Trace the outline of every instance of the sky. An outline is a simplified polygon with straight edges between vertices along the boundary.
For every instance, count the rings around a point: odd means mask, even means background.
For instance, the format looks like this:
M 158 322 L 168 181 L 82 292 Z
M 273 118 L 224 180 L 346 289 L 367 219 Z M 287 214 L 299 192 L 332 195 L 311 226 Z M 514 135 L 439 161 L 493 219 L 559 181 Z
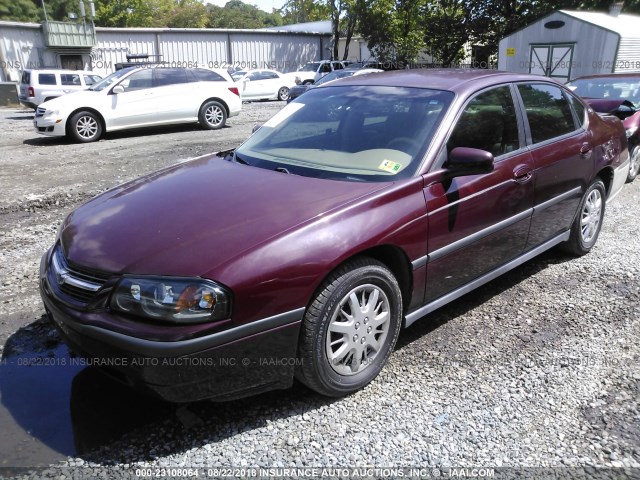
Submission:
M 275 8 L 279 9 L 283 6 L 286 0 L 243 0 L 243 2 L 252 5 L 254 5 L 260 9 L 269 13 L 271 13 L 272 9 Z M 208 0 L 204 3 L 209 3 L 223 7 L 229 0 Z

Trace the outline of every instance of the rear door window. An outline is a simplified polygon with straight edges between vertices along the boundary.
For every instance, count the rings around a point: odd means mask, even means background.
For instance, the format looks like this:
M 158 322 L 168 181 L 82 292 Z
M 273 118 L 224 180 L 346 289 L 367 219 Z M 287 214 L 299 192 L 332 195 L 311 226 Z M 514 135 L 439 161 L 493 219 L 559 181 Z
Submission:
M 154 74 L 154 86 L 160 87 L 179 84 L 188 83 L 187 75 L 185 69 L 163 69 L 159 68 L 153 70 Z
M 24 84 L 30 84 L 31 71 L 24 71 L 22 74 L 21 83 Z
M 519 84 L 518 89 L 524 105 L 529 125 L 532 143 L 538 143 L 568 134 L 576 130 L 574 118 L 570 105 L 560 87 L 544 84 Z
M 55 85 L 57 84 L 55 74 L 50 74 L 40 73 L 38 76 L 38 81 L 40 85 Z

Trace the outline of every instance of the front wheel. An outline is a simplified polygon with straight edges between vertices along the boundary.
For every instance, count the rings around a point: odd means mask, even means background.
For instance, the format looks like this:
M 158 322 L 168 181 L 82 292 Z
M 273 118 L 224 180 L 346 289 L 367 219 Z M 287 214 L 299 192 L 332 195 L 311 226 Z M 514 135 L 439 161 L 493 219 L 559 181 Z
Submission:
M 102 134 L 102 124 L 99 118 L 94 113 L 87 111 L 80 111 L 72 116 L 69 123 L 69 133 L 73 139 L 79 142 L 86 143 L 98 140 Z
M 199 122 L 204 128 L 212 130 L 222 128 L 226 122 L 227 116 L 225 108 L 218 101 L 207 101 L 201 107 L 199 113 Z
M 358 390 L 373 380 L 382 369 L 395 345 L 401 325 L 402 313 L 402 297 L 397 281 L 385 265 L 373 259 L 361 258 L 347 263 L 329 277 L 307 310 L 302 326 L 298 351 L 299 361 L 296 376 L 305 385 L 321 394 L 334 397 L 349 394 Z
M 632 151 L 630 157 L 630 169 L 628 173 L 627 179 L 627 183 L 632 182 L 636 177 L 640 169 L 640 145 L 636 145 Z
M 570 238 L 564 245 L 564 249 L 570 253 L 580 256 L 588 253 L 595 244 L 599 235 L 604 217 L 606 192 L 604 184 L 600 179 L 596 179 L 590 185 L 581 200 L 577 216 L 572 224 Z

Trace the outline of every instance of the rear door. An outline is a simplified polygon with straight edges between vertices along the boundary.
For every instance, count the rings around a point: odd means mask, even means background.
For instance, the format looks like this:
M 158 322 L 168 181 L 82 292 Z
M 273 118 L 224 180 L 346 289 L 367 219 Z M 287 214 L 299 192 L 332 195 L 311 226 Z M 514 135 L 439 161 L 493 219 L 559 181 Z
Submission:
M 535 190 L 534 201 L 534 213 L 527 248 L 531 248 L 567 230 L 571 225 L 587 181 L 591 177 L 593 168 L 591 137 L 583 125 L 585 117 L 583 109 L 580 116 L 576 113 L 563 89 L 559 86 L 546 83 L 521 83 L 516 86 L 526 117 L 525 131 L 530 152 L 533 157 Z
M 152 96 L 153 108 L 155 112 L 155 121 L 158 123 L 165 123 L 182 121 L 186 121 L 190 119 L 196 119 L 199 105 L 196 101 L 198 97 L 196 91 L 200 85 L 190 82 L 186 69 L 180 68 L 155 68 L 153 72 L 154 86 L 152 90 Z
M 515 91 L 511 85 L 501 85 L 478 93 L 467 103 L 458 119 L 440 156 L 440 168 L 426 175 L 424 193 L 427 205 L 429 230 L 426 293 L 425 301 L 432 302 L 455 290 L 469 285 L 473 280 L 520 255 L 524 250 L 530 225 L 534 191 L 532 158 L 524 142 L 520 112 L 514 100 Z M 485 174 L 457 177 L 444 181 L 439 180 L 447 162 L 448 155 L 455 147 L 467 147 L 490 151 L 494 156 L 494 171 Z

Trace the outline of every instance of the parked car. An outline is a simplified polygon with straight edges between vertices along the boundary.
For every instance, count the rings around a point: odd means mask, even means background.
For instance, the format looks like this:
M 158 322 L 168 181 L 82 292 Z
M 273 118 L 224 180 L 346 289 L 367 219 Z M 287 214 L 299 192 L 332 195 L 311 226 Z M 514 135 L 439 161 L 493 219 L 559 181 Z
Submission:
M 595 111 L 604 114 L 614 115 L 622 120 L 626 130 L 631 154 L 631 161 L 627 181 L 630 182 L 634 180 L 640 169 L 640 72 L 634 73 L 597 75 L 578 78 L 568 83 L 568 87 L 587 101 Z
M 43 103 L 37 108 L 34 123 L 37 132 L 49 136 L 67 136 L 79 142 L 90 142 L 98 140 L 104 132 L 141 127 L 196 122 L 208 129 L 218 129 L 224 126 L 228 117 L 238 115 L 241 109 L 241 102 L 237 86 L 214 71 L 202 68 L 189 69 L 183 68 L 144 68 L 128 67 L 117 71 L 89 89 Z
M 262 69 L 250 70 L 242 77 L 238 81 L 239 87 L 242 100 L 287 100 L 289 95 L 290 88 L 294 86 L 295 82 L 289 77 L 281 73 L 274 70 Z
M 629 164 L 625 129 L 616 117 L 600 117 L 562 85 L 543 77 L 500 72 L 449 69 L 400 71 L 340 79 L 305 93 L 305 102 L 289 103 L 238 148 L 175 165 L 117 187 L 80 206 L 64 220 L 53 246 L 41 259 L 40 290 L 47 312 L 73 351 L 95 359 L 119 379 L 175 402 L 209 398 L 230 399 L 291 386 L 294 377 L 323 395 L 342 396 L 364 387 L 379 374 L 394 347 L 401 328 L 559 244 L 575 255 L 587 254 L 595 245 L 604 219 L 605 203 L 622 189 Z
M 293 86 L 289 91 L 289 95 L 287 101 L 288 103 L 310 89 L 337 79 L 371 73 L 377 73 L 382 72 L 382 70 L 365 68 L 360 70 L 344 69 L 334 71 L 322 77 L 316 82 L 312 84 L 301 84 Z
M 315 82 L 325 75 L 335 70 L 340 70 L 344 68 L 343 62 L 336 61 L 322 60 L 324 61 L 310 62 L 299 68 L 296 72 L 286 74 L 294 80 L 296 84 L 311 84 Z
M 234 72 L 230 74 L 232 78 L 233 81 L 235 82 L 239 80 L 246 75 L 247 71 L 248 70 L 240 70 L 238 71 L 234 71 Z
M 35 109 L 42 103 L 75 91 L 83 90 L 99 82 L 103 78 L 89 71 L 67 70 L 50 69 L 46 70 L 25 69 L 22 73 L 19 88 L 18 99 L 20 103 L 29 108 Z

